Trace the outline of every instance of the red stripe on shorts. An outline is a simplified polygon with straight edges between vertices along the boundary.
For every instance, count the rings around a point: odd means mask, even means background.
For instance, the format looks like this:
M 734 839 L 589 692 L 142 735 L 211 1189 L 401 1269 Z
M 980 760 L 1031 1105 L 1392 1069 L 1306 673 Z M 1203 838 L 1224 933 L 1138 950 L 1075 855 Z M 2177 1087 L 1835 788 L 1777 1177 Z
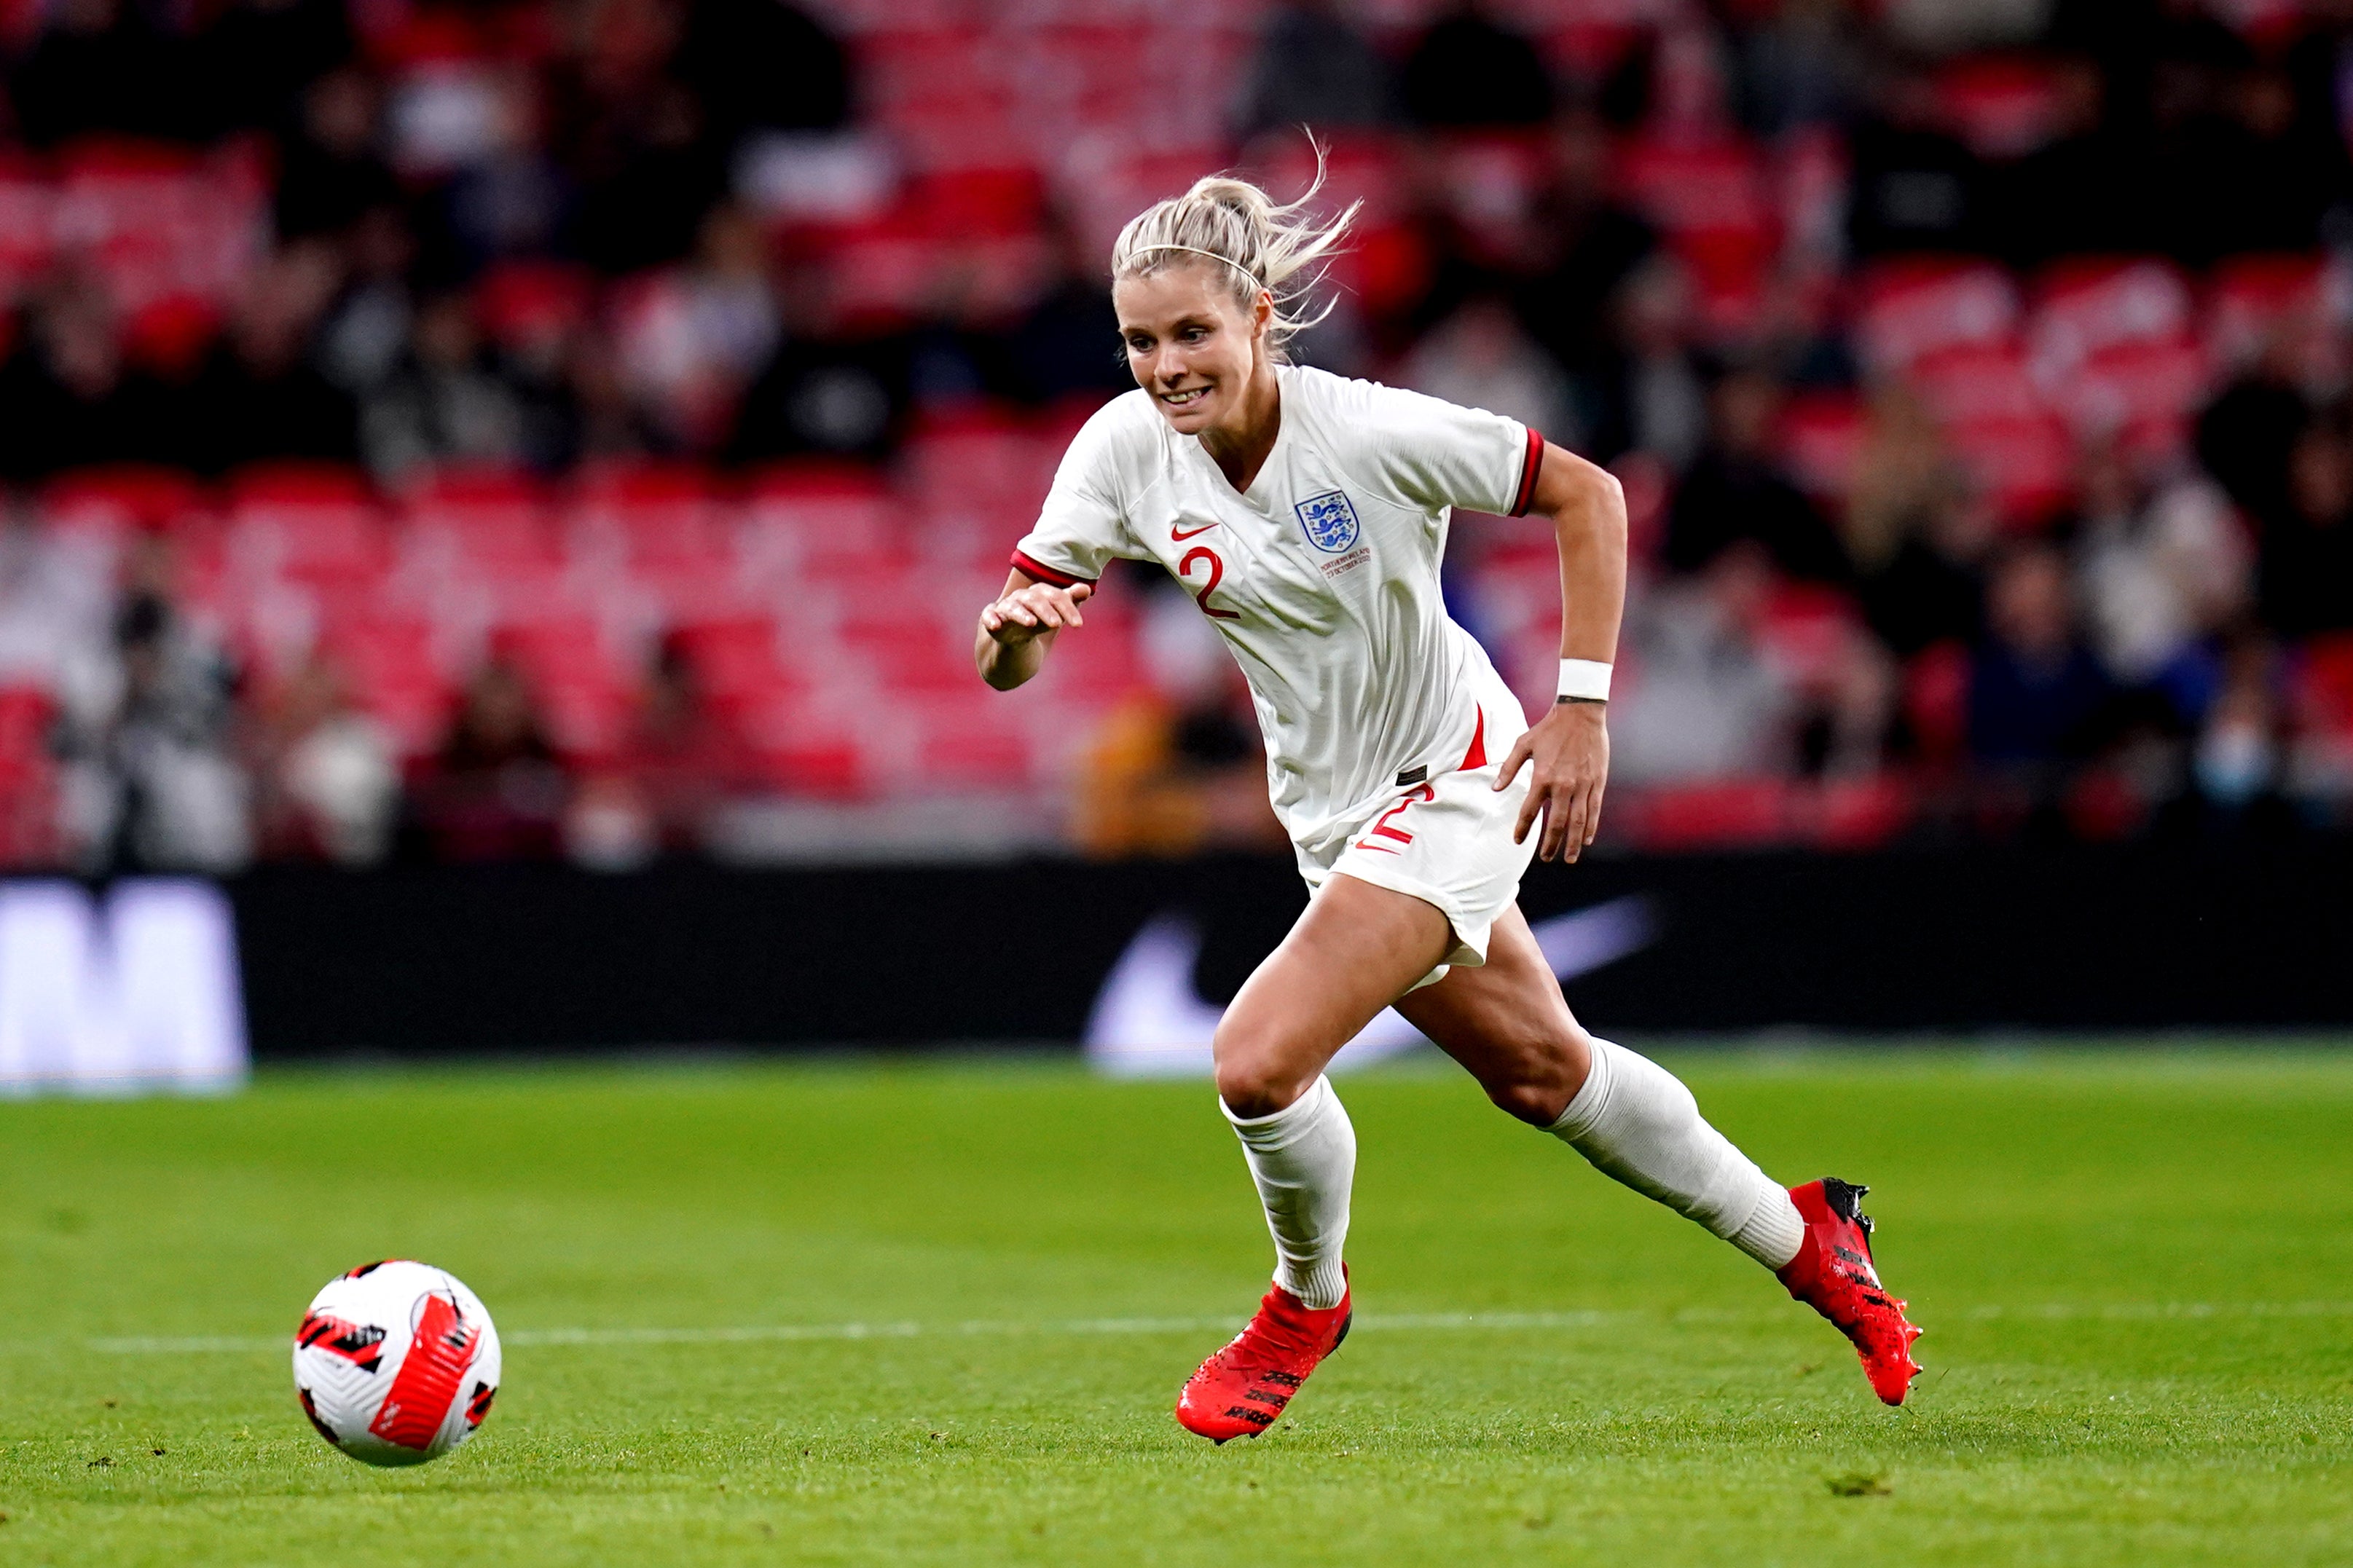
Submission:
M 1477 720 L 1474 733 L 1469 747 L 1457 771 L 1467 771 L 1484 766 L 1487 761 L 1483 742 L 1483 709 L 1475 710 Z

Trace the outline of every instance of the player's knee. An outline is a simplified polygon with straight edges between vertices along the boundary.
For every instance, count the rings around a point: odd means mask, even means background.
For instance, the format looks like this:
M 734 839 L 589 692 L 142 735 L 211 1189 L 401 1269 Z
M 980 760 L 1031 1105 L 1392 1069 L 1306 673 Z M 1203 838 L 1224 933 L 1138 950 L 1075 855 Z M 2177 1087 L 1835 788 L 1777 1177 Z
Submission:
M 1558 1121 L 1568 1100 L 1548 1085 L 1523 1079 L 1509 1080 L 1484 1085 L 1492 1103 L 1515 1119 L 1538 1127 L 1546 1127 Z
M 1290 1106 L 1314 1082 L 1314 1074 L 1301 1075 L 1295 1067 L 1287 1063 L 1275 1043 L 1247 1032 L 1220 1026 L 1216 1037 L 1216 1079 L 1219 1095 L 1232 1114 L 1247 1119 L 1271 1115 Z
M 1504 1054 L 1501 1065 L 1482 1083 L 1492 1101 L 1507 1114 L 1535 1126 L 1547 1128 L 1558 1121 L 1583 1085 L 1590 1062 L 1588 1044 L 1573 1024 L 1567 1029 L 1534 1031 Z

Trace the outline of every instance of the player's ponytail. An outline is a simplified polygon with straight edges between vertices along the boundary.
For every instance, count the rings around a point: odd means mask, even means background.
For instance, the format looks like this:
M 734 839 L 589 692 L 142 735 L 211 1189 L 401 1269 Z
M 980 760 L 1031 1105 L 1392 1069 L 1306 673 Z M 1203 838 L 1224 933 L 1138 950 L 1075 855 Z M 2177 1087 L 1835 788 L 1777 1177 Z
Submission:
M 1113 279 L 1143 278 L 1174 266 L 1198 263 L 1216 267 L 1247 310 L 1263 289 L 1272 297 L 1273 313 L 1268 332 L 1270 354 L 1280 362 L 1286 341 L 1328 315 L 1332 302 L 1308 314 L 1306 300 L 1316 289 L 1362 203 L 1355 203 L 1330 221 L 1320 221 L 1309 205 L 1324 183 L 1324 151 L 1318 146 L 1316 177 L 1300 198 L 1279 205 L 1263 189 L 1247 180 L 1223 175 L 1200 178 L 1184 195 L 1158 202 L 1124 226 L 1113 249 Z

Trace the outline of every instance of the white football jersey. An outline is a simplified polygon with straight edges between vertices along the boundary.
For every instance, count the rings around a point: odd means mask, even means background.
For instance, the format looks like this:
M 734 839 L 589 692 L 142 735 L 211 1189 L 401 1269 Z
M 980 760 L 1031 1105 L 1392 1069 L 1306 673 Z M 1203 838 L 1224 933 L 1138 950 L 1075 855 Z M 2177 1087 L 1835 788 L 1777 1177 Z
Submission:
M 1196 437 L 1176 433 L 1141 388 L 1112 401 L 1085 425 L 1065 455 L 1038 522 L 1013 555 L 1015 567 L 1057 586 L 1096 580 L 1111 557 L 1159 561 L 1222 632 L 1246 675 L 1267 744 L 1271 805 L 1302 855 L 1326 864 L 1350 832 L 1408 784 L 1459 766 L 1482 731 L 1479 700 L 1503 688 L 1482 648 L 1445 613 L 1439 573 L 1453 508 L 1516 516 L 1527 508 L 1541 460 L 1542 437 L 1510 418 L 1310 368 L 1280 366 L 1281 426 L 1274 447 L 1246 493 L 1238 493 Z

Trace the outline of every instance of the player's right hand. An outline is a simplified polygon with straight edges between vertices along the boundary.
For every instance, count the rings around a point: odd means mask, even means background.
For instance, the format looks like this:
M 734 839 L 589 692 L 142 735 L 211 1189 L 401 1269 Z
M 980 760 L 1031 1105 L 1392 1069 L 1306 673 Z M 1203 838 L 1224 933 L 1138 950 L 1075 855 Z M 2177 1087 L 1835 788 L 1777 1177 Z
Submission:
M 1077 605 L 1092 595 L 1093 587 L 1082 582 L 1067 589 L 1038 582 L 1005 595 L 981 611 L 980 627 L 988 637 L 1008 647 L 1018 646 L 1046 633 L 1084 624 Z

